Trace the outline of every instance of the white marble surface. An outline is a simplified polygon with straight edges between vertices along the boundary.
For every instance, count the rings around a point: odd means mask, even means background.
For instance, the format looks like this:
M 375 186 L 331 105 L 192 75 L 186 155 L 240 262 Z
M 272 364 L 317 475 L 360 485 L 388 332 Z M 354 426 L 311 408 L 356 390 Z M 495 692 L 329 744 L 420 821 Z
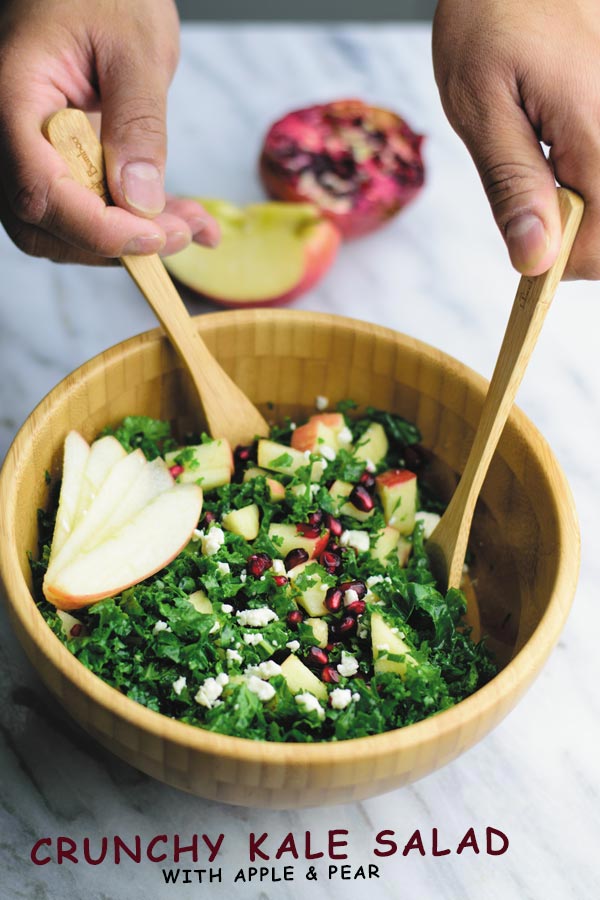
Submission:
M 0 673 L 0 897 L 7 898 L 112 900 L 182 896 L 286 898 L 359 898 L 367 889 L 372 897 L 425 900 L 589 900 L 600 895 L 600 787 L 599 554 L 600 471 L 596 455 L 600 433 L 600 380 L 597 367 L 600 320 L 600 288 L 593 284 L 567 284 L 559 290 L 518 400 L 548 439 L 570 479 L 581 519 L 583 550 L 581 577 L 575 604 L 559 645 L 539 679 L 517 708 L 494 733 L 454 763 L 409 788 L 359 804 L 318 811 L 269 812 L 231 808 L 193 798 L 145 777 L 99 748 L 70 723 L 39 682 L 2 615 Z M 348 314 L 398 328 L 442 348 L 489 377 L 516 284 L 470 159 L 444 119 L 431 72 L 428 27 L 211 26 L 184 29 L 181 65 L 171 92 L 169 184 L 173 191 L 215 195 L 246 202 L 262 196 L 255 172 L 260 136 L 273 117 L 291 107 L 352 94 L 400 109 L 416 129 L 427 133 L 428 187 L 410 209 L 386 229 L 345 249 L 323 284 L 297 302 L 297 307 Z M 23 256 L 0 235 L 0 458 L 33 406 L 66 373 L 107 346 L 153 325 L 153 317 L 121 271 L 60 267 Z M 348 828 L 353 862 L 376 862 L 371 851 L 374 833 L 389 827 L 406 839 L 416 829 L 439 828 L 441 840 L 455 846 L 471 825 L 480 833 L 489 824 L 507 833 L 509 852 L 496 858 L 468 852 L 437 858 L 415 854 L 382 861 L 379 881 L 326 881 L 326 866 L 318 866 L 319 880 L 231 887 L 230 877 L 245 861 L 248 832 L 266 830 L 275 838 L 311 829 L 318 839 L 330 828 Z M 28 858 L 33 840 L 45 835 L 95 838 L 116 833 L 148 839 L 156 834 L 225 833 L 222 884 L 163 886 L 158 865 L 33 866 Z M 194 313 L 206 307 L 192 300 Z

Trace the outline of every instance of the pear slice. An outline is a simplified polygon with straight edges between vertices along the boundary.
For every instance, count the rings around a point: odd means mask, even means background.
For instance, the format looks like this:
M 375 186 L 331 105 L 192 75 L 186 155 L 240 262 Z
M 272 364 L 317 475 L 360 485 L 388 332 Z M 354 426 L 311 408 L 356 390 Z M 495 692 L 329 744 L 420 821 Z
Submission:
M 113 596 L 152 575 L 170 563 L 187 544 L 200 516 L 202 505 L 202 491 L 197 485 L 176 485 L 161 493 L 109 537 L 87 550 L 81 549 L 61 567 L 57 565 L 46 573 L 43 588 L 46 599 L 61 609 L 70 610 L 83 607 L 104 598 Z
M 58 508 L 52 542 L 50 561 L 61 550 L 72 531 L 74 526 L 84 474 L 90 454 L 90 447 L 83 437 L 76 431 L 70 431 L 65 440 L 63 454 L 63 471 Z

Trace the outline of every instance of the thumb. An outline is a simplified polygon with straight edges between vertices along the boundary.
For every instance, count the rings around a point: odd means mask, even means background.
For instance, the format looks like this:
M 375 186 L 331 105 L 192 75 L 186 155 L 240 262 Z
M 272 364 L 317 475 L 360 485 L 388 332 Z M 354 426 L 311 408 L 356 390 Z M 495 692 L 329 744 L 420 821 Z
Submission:
M 554 176 L 530 122 L 521 108 L 505 103 L 497 106 L 494 115 L 488 122 L 480 120 L 470 134 L 462 134 L 478 169 L 496 221 L 505 240 L 512 264 L 521 274 L 536 275 L 547 271 L 556 258 L 560 244 L 561 230 L 560 216 Z
M 140 54 L 134 54 L 135 59 L 120 58 L 108 67 L 108 74 L 99 80 L 102 106 L 102 141 L 104 148 L 108 186 L 114 203 L 138 215 L 153 217 L 162 211 L 165 205 L 164 176 L 166 153 L 166 95 L 171 73 L 155 63 L 151 69 Z

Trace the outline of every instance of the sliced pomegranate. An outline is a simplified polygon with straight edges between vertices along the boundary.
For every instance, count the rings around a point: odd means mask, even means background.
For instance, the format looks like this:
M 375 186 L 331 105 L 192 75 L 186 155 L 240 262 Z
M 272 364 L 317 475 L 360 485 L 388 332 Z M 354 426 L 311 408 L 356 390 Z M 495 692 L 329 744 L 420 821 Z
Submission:
M 312 202 L 335 224 L 346 238 L 356 237 L 374 230 L 392 217 L 416 196 L 424 182 L 424 168 L 421 152 L 422 136 L 415 133 L 401 117 L 388 110 L 370 106 L 358 99 L 331 102 L 290 112 L 272 125 L 265 138 L 260 160 L 260 173 L 268 194 L 279 200 Z

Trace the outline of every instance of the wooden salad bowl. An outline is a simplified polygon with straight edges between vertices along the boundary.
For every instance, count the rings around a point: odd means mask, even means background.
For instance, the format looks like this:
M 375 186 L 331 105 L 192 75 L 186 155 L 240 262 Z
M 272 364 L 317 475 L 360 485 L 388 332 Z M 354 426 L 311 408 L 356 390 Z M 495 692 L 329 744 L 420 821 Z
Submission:
M 172 720 L 133 702 L 86 669 L 52 633 L 32 599 L 28 554 L 37 550 L 36 510 L 49 505 L 45 471 L 59 477 L 64 437 L 75 427 L 90 441 L 107 424 L 115 424 L 130 413 L 170 419 L 179 434 L 199 427 L 199 415 L 192 386 L 163 334 L 157 328 L 117 345 L 77 369 L 50 392 L 24 423 L 7 456 L 0 477 L 0 571 L 13 628 L 44 683 L 83 728 L 114 753 L 142 771 L 179 788 L 216 801 L 255 807 L 288 808 L 350 802 L 398 788 L 444 765 L 478 741 L 505 717 L 537 675 L 559 637 L 575 591 L 579 561 L 579 529 L 569 487 L 547 443 L 521 411 L 513 409 L 490 469 L 475 516 L 471 543 L 474 559 L 471 571 L 483 627 L 502 669 L 490 683 L 454 707 L 420 723 L 379 735 L 336 742 L 297 745 L 262 742 L 221 735 Z M 426 478 L 448 500 L 463 468 L 488 383 L 455 359 L 421 342 L 382 327 L 331 315 L 285 310 L 248 310 L 199 316 L 193 321 L 224 368 L 271 421 L 312 413 L 316 395 L 326 395 L 331 403 L 347 398 L 396 412 L 417 423 L 431 456 Z

